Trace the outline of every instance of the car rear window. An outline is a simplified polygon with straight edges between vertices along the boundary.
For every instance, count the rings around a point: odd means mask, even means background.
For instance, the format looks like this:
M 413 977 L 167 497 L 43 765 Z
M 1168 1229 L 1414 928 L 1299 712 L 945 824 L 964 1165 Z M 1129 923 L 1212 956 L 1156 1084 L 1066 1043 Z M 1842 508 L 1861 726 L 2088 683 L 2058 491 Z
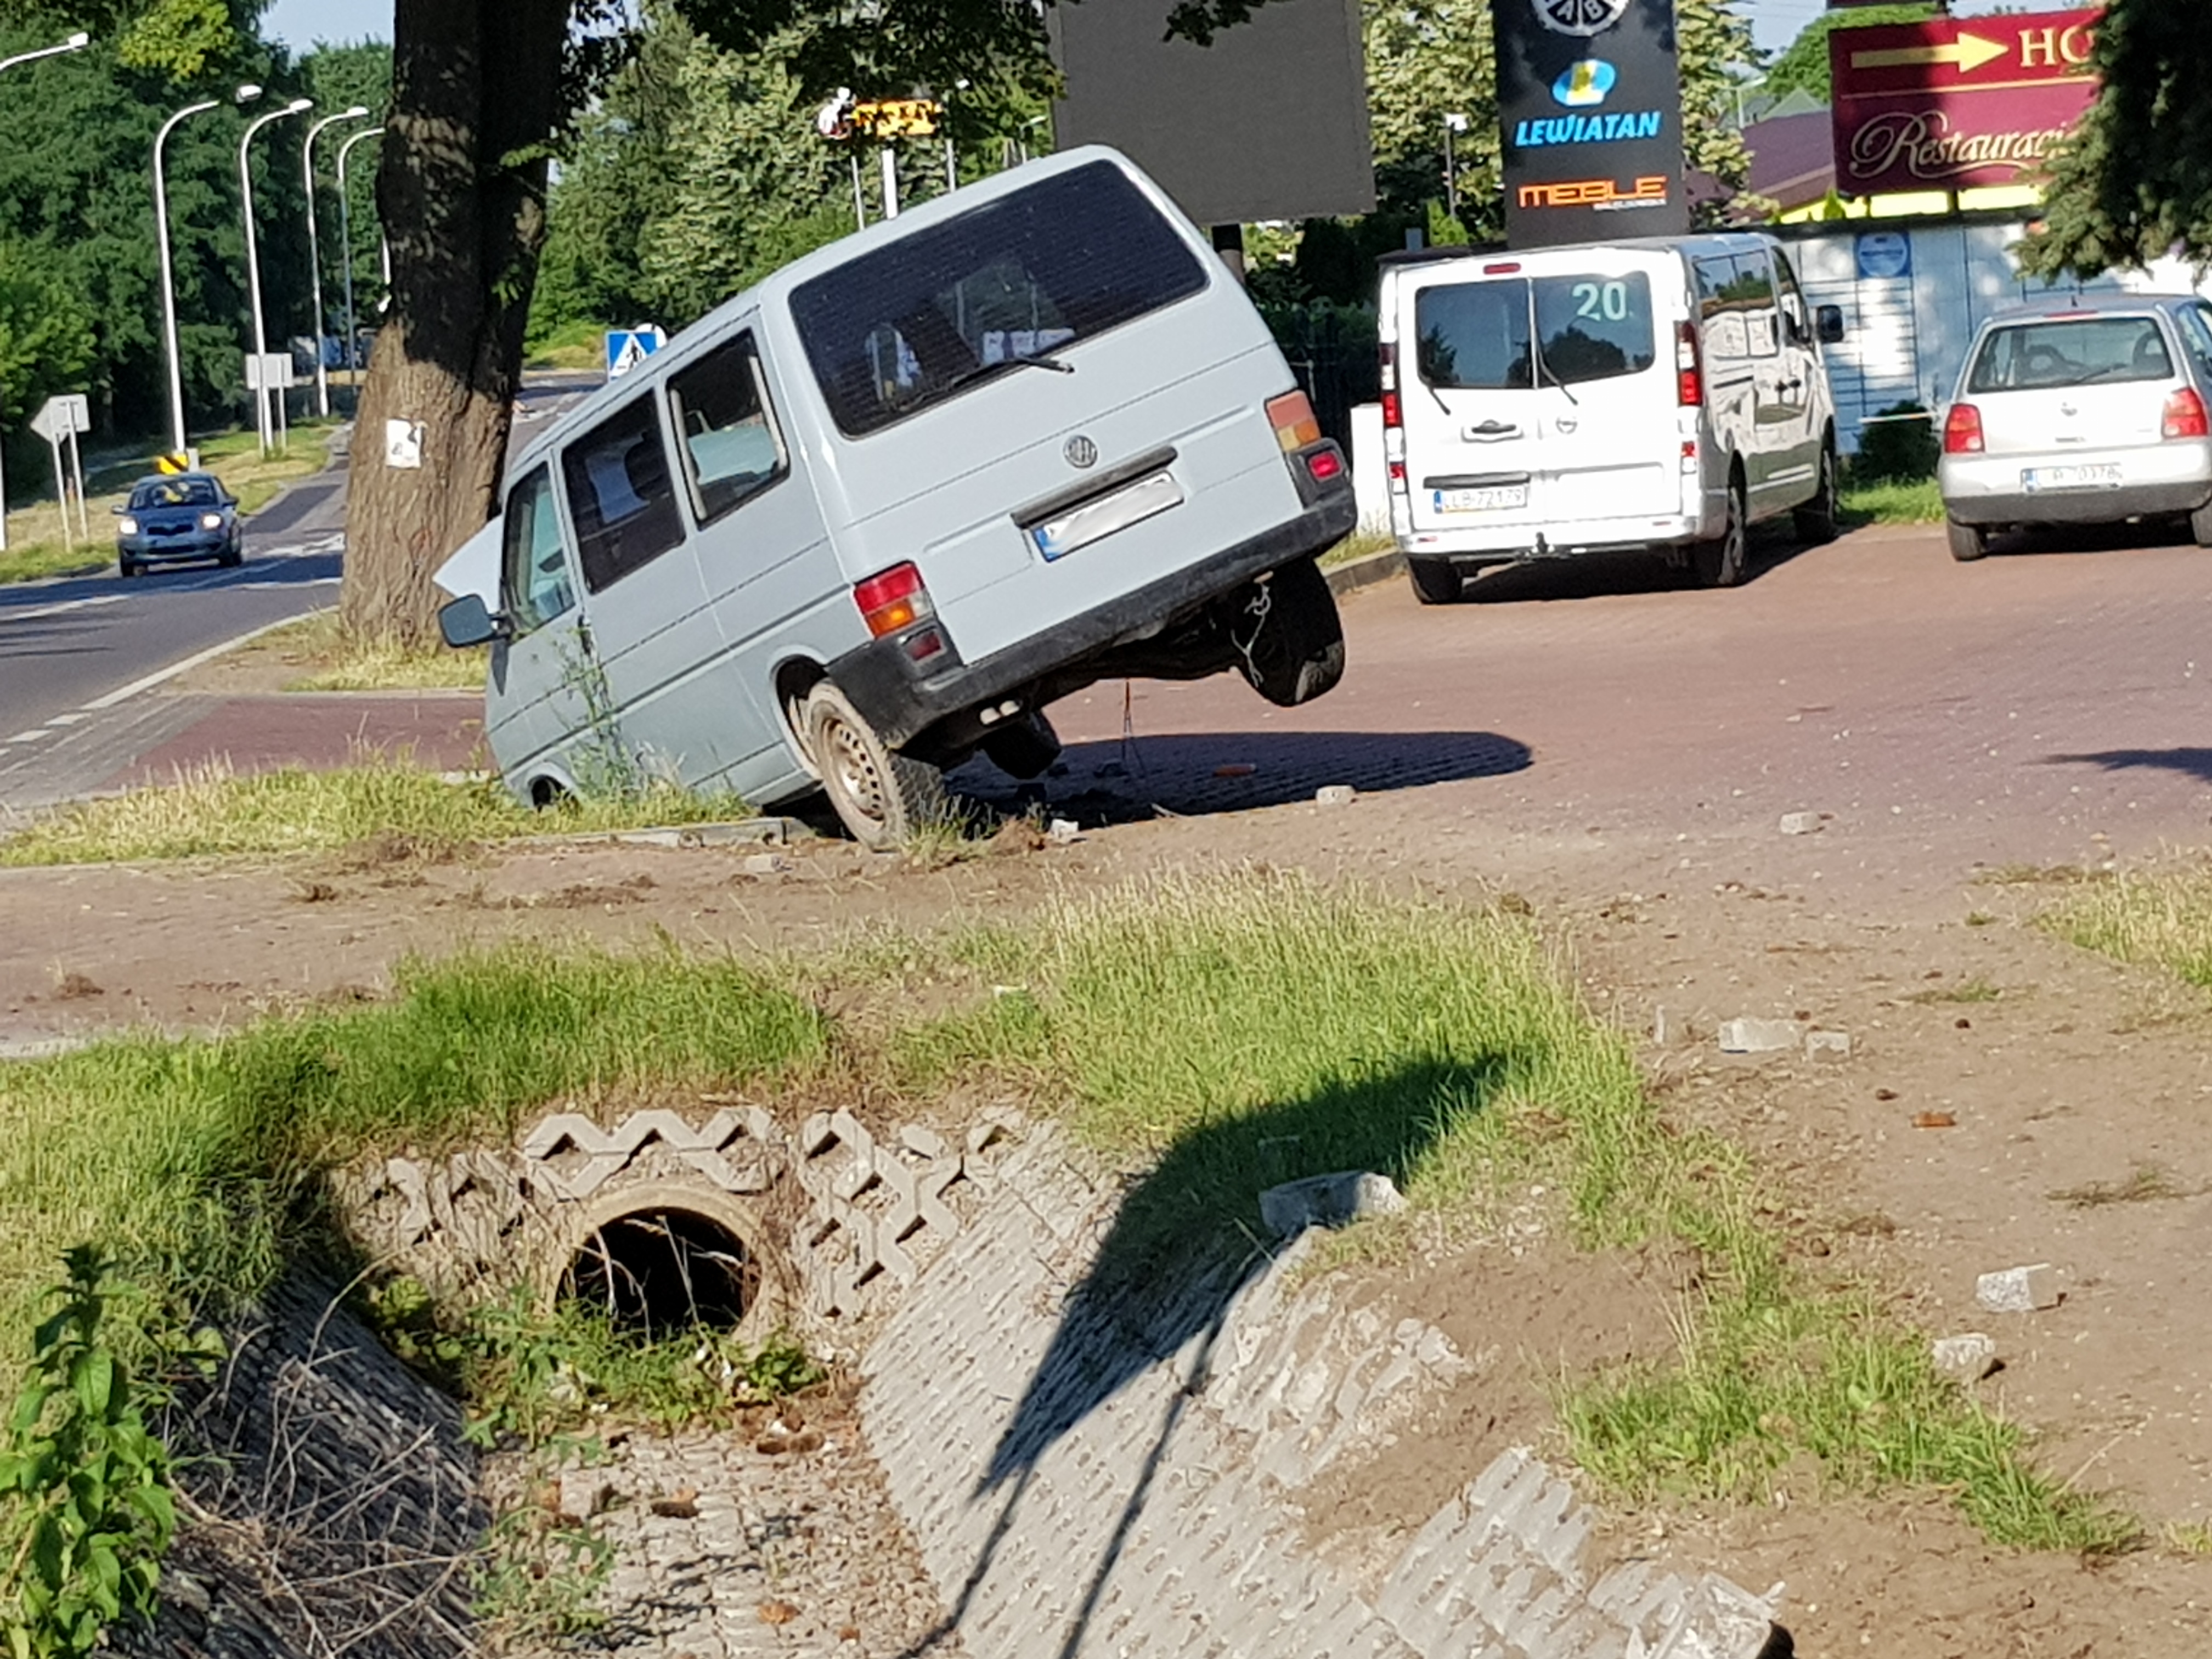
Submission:
M 1655 362 L 1651 295 L 1648 276 L 1640 273 L 1497 279 L 1425 287 L 1415 296 L 1417 359 L 1421 377 L 1434 387 L 1471 390 L 1520 389 L 1537 384 L 1577 384 L 1643 372 Z
M 2016 390 L 2172 379 L 2176 370 L 2166 339 L 2154 318 L 2148 316 L 2099 316 L 2091 318 L 2045 319 L 1994 328 L 1984 338 L 1968 378 L 1968 391 L 1976 394 Z
M 1119 167 L 1102 161 L 1059 173 L 848 262 L 795 288 L 790 305 L 822 394 L 841 432 L 856 437 L 879 430 L 1000 373 L 1018 372 L 1015 363 L 1093 337 L 1197 293 L 1206 286 L 1206 271 L 1192 248 Z

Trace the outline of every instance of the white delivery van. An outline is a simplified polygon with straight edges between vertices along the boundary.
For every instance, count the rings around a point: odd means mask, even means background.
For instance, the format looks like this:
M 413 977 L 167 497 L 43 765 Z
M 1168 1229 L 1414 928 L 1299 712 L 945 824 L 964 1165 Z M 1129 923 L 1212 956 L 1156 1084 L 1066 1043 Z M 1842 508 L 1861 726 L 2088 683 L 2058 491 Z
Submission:
M 1313 561 L 1355 524 L 1352 479 L 1255 308 L 1206 240 L 1124 157 L 1091 147 L 1023 166 L 915 208 L 799 259 L 733 299 L 519 448 L 508 465 L 500 516 L 439 572 L 449 643 L 492 642 L 485 729 L 507 785 L 534 802 L 661 777 L 773 806 L 820 788 L 857 838 L 893 842 L 939 808 L 942 771 L 979 750 L 1018 777 L 1041 773 L 1058 754 L 1045 705 L 1107 676 L 1194 678 L 1235 668 L 1267 699 L 1290 707 L 1327 692 L 1342 673 L 1343 639 L 1333 598 Z
M 1804 541 L 1833 537 L 1837 471 L 1834 410 L 1820 347 L 1844 335 L 1838 307 L 1808 308 L 1784 248 L 1764 234 L 1722 234 L 1484 254 L 1448 249 L 1385 256 L 1377 322 L 1392 527 L 1418 598 L 1433 605 L 1459 599 L 1465 578 L 1486 564 L 1649 548 L 1715 587 L 1743 580 L 1748 525 L 1790 511 Z

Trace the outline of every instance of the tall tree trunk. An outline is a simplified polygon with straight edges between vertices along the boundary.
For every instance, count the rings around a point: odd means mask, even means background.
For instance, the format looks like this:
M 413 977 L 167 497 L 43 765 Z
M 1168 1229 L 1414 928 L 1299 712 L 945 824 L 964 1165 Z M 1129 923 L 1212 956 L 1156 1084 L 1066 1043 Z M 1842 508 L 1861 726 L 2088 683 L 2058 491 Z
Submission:
M 569 0 L 396 0 L 393 88 L 376 188 L 392 260 L 392 295 L 359 407 L 353 451 L 341 620 L 349 636 L 422 646 L 435 641 L 438 596 L 431 574 L 495 512 L 543 234 L 548 147 L 560 116 Z M 419 465 L 400 465 L 410 449 Z

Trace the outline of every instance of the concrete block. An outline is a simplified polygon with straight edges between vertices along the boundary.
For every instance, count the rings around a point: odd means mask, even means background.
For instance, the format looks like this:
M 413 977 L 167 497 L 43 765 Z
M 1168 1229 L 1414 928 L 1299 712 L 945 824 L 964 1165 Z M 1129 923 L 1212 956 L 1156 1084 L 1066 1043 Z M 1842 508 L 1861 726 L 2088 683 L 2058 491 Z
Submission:
M 1937 1370 L 1966 1383 L 1976 1382 L 1996 1367 L 1997 1352 L 1994 1340 L 1985 1334 L 1975 1332 L 1934 1340 L 1931 1345 L 1931 1359 Z
M 1370 1171 L 1342 1171 L 1289 1182 L 1265 1190 L 1259 1197 L 1263 1225 L 1277 1237 L 1291 1237 L 1314 1225 L 1335 1227 L 1372 1216 L 1395 1213 L 1405 1208 L 1405 1199 L 1389 1178 Z
M 1316 792 L 1315 800 L 1319 806 L 1330 807 L 1349 805 L 1357 800 L 1358 792 L 1355 787 L 1343 784 L 1322 786 Z
M 771 853 L 760 853 L 749 855 L 741 861 L 740 868 L 744 874 L 757 878 L 776 876 L 787 872 L 793 867 L 789 860 L 778 854 Z
M 1844 1059 L 1851 1054 L 1852 1040 L 1848 1033 L 1832 1030 L 1814 1030 L 1806 1033 L 1804 1042 L 1807 1053 L 1815 1058 Z
M 1801 811 L 1784 813 L 1780 818 L 1778 827 L 1781 833 L 1792 836 L 1816 833 L 1821 830 L 1823 823 L 1822 815 L 1815 811 Z
M 2025 1312 L 2056 1307 L 2063 1297 L 2054 1267 L 2048 1263 L 2039 1263 L 1982 1273 L 1977 1282 L 1977 1301 L 1984 1310 L 1998 1312 Z
M 1743 1016 L 1721 1023 L 1717 1039 L 1721 1050 L 1727 1053 L 1769 1053 L 1796 1048 L 1805 1029 L 1796 1021 Z
M 1063 818 L 1054 818 L 1048 822 L 1047 832 L 1048 839 L 1054 843 L 1066 844 L 1077 840 L 1080 833 L 1077 821 Z

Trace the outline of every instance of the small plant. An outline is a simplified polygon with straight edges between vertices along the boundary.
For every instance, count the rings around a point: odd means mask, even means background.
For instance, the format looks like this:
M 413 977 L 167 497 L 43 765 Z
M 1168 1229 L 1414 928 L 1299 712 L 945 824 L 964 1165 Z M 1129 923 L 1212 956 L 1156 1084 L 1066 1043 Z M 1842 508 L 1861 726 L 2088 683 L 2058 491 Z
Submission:
M 1934 477 L 1941 449 L 1927 406 L 1913 400 L 1894 404 L 1877 411 L 1875 418 L 1865 424 L 1850 468 L 1852 482 L 1864 483 L 1913 482 Z
M 161 1389 L 136 1384 L 109 1346 L 105 1325 L 112 1303 L 131 1291 L 112 1279 L 110 1259 L 92 1246 L 79 1246 L 64 1255 L 68 1279 L 56 1291 L 63 1304 L 37 1330 L 31 1371 L 18 1396 L 0 1462 L 0 1496 L 15 1545 L 7 1574 L 5 1627 L 13 1659 L 60 1659 L 93 1653 L 106 1627 L 125 1615 L 150 1615 L 155 1607 L 160 1563 L 177 1526 L 167 1449 L 146 1426 L 143 1407 L 161 1399 Z
M 475 1573 L 475 1611 L 512 1646 L 569 1642 L 598 1632 L 606 1621 L 598 1599 L 613 1568 L 615 1547 L 592 1526 L 527 1507 L 508 1512 L 494 1523 L 486 1539 L 484 1554 Z

